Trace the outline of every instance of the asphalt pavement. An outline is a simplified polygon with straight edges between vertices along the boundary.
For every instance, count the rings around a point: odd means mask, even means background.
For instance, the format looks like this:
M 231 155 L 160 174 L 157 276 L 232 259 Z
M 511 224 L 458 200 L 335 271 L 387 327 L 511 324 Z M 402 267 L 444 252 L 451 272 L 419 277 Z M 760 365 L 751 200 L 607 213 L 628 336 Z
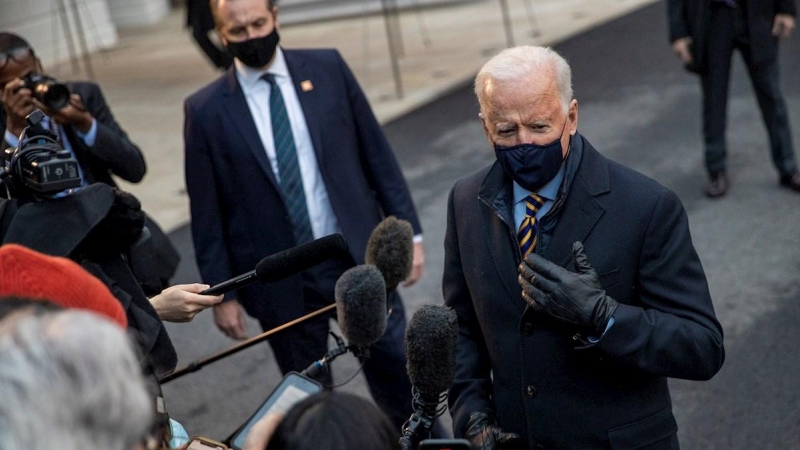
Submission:
M 732 78 L 729 111 L 729 171 L 732 185 L 726 198 L 710 200 L 703 196 L 702 140 L 700 134 L 700 88 L 698 79 L 684 71 L 668 47 L 664 5 L 659 2 L 554 45 L 572 66 L 576 97 L 579 102 L 579 130 L 606 156 L 642 172 L 677 192 L 687 209 L 694 242 L 707 275 L 717 314 L 725 330 L 726 364 L 711 382 L 671 381 L 674 408 L 683 449 L 791 449 L 800 446 L 800 360 L 795 344 L 800 341 L 800 292 L 800 230 L 800 195 L 778 187 L 777 174 L 771 163 L 765 130 L 742 60 L 737 55 Z M 469 85 L 464 84 L 445 96 L 384 125 L 411 188 L 425 232 L 426 276 L 420 283 L 402 291 L 409 313 L 426 303 L 440 304 L 446 196 L 456 180 L 491 163 L 494 158 L 477 117 L 478 107 Z M 262 344 L 164 386 L 170 415 L 185 424 L 191 433 L 222 439 L 235 429 L 260 403 L 281 378 L 266 345 Z M 184 364 L 233 344 L 214 330 L 210 313 L 203 313 L 192 324 L 168 326 Z M 800 78 L 792 75 L 800 72 L 800 37 L 796 34 L 781 45 L 781 71 L 796 143 L 800 126 Z M 170 233 L 184 257 L 175 282 L 192 282 L 198 279 L 187 226 Z M 353 359 L 334 362 L 335 377 L 342 381 L 356 369 Z M 342 389 L 368 396 L 362 376 Z

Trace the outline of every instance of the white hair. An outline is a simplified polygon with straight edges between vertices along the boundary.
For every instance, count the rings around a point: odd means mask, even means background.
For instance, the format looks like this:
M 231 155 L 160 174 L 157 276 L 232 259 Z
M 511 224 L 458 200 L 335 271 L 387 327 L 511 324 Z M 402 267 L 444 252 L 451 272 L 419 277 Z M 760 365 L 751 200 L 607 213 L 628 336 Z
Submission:
M 123 329 L 94 313 L 71 310 L 41 316 L 27 315 L 6 318 L 0 327 L 0 449 L 48 450 L 57 448 L 64 450 L 82 450 L 93 448 L 108 450 L 129 450 L 146 436 L 153 422 L 153 408 L 146 390 L 141 368 L 128 337 Z
M 573 96 L 571 69 L 567 61 L 551 48 L 534 46 L 519 46 L 504 50 L 488 61 L 477 74 L 474 85 L 474 90 L 483 112 L 485 106 L 484 89 L 488 80 L 504 82 L 520 82 L 532 80 L 533 75 L 543 75 L 551 72 L 555 78 L 563 110 L 567 112 Z

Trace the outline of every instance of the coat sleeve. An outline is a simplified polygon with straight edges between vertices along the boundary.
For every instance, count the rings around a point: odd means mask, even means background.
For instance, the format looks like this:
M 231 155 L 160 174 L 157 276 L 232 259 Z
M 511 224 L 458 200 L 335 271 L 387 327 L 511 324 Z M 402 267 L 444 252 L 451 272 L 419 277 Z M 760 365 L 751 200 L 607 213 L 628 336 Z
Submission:
M 687 8 L 687 0 L 666 0 L 667 13 L 669 30 L 669 37 L 671 43 L 681 38 L 691 36 Z
M 347 65 L 338 53 L 336 53 L 347 88 L 348 100 L 355 123 L 359 149 L 362 163 L 371 187 L 377 194 L 379 202 L 386 216 L 392 215 L 410 222 L 415 234 L 421 234 L 422 230 L 409 189 L 391 148 L 379 124 L 372 111 L 367 99 Z
M 93 146 L 86 147 L 86 151 L 106 166 L 110 172 L 129 182 L 136 183 L 142 180 L 146 172 L 146 165 L 144 157 L 140 149 L 129 139 L 127 134 L 116 121 L 99 87 L 99 86 L 89 83 L 86 97 L 82 100 L 97 122 L 97 135 Z
M 796 4 L 795 0 L 778 0 L 776 10 L 776 14 L 787 14 L 793 16 L 793 17 L 797 15 Z
M 187 100 L 184 106 L 185 117 L 184 128 L 185 158 L 185 172 L 187 192 L 189 197 L 192 234 L 198 267 L 203 281 L 212 286 L 233 277 L 225 236 L 225 228 L 223 222 L 225 214 L 220 194 L 209 143 L 205 131 L 212 127 L 203 121 Z M 232 299 L 234 293 L 228 293 L 225 298 Z
M 485 412 L 491 416 L 495 415 L 491 399 L 492 395 L 491 366 L 488 351 L 474 308 L 470 292 L 463 271 L 460 253 L 455 207 L 456 185 L 451 192 L 448 201 L 447 224 L 445 239 L 445 261 L 443 277 L 443 291 L 445 304 L 456 312 L 458 320 L 458 337 L 456 349 L 454 378 L 449 391 L 449 406 L 453 419 L 454 437 L 463 437 L 470 414 L 474 412 Z
M 615 321 L 596 346 L 610 357 L 624 364 L 655 375 L 692 380 L 708 380 L 718 372 L 724 362 L 723 331 L 716 318 L 702 265 L 692 244 L 687 217 L 677 195 L 665 189 L 656 202 L 650 217 L 639 259 L 638 280 L 635 286 L 639 305 L 620 304 L 614 315 Z

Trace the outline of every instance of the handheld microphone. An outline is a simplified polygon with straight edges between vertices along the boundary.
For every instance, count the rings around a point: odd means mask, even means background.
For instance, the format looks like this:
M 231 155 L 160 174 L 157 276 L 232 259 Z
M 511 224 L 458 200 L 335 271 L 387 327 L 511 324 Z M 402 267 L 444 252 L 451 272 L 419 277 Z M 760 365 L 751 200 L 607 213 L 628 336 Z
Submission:
M 375 265 L 384 277 L 386 286 L 388 292 L 393 292 L 401 282 L 407 279 L 412 270 L 413 256 L 413 229 L 410 222 L 390 216 L 382 220 L 372 232 L 368 240 L 365 255 L 365 260 L 367 264 Z
M 384 333 L 387 325 L 386 300 L 386 293 L 385 282 L 380 272 L 375 266 L 367 265 L 359 265 L 344 272 L 337 281 L 335 288 L 335 297 L 338 323 L 343 334 L 350 344 L 346 346 L 339 336 L 333 335 L 337 342 L 337 347 L 333 348 L 321 359 L 313 363 L 302 373 L 313 379 L 326 372 L 329 365 L 337 357 L 351 350 L 361 359 L 368 357 L 368 347 L 378 341 Z
M 256 281 L 269 282 L 275 282 L 297 273 L 308 269 L 316 265 L 347 252 L 347 244 L 343 236 L 337 233 L 270 255 L 262 259 L 256 266 L 254 270 L 218 284 L 200 293 L 200 295 L 220 295 L 241 288 Z
M 407 360 L 407 371 L 412 384 L 413 402 L 414 413 L 403 426 L 400 442 L 401 448 L 405 450 L 414 449 L 419 441 L 429 435 L 435 418 L 445 411 L 447 405 L 438 406 L 447 399 L 447 392 L 452 382 L 455 365 L 455 351 L 458 334 L 457 316 L 453 310 L 440 305 L 424 305 L 414 314 L 407 327 L 405 340 Z

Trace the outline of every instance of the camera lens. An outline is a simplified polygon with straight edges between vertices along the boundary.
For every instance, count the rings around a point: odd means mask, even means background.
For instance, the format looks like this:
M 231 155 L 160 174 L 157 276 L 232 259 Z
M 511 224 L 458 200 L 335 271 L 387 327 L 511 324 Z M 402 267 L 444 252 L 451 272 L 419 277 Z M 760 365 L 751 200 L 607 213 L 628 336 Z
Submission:
M 55 110 L 59 110 L 65 107 L 69 104 L 70 96 L 70 90 L 64 85 L 59 83 L 47 82 L 36 85 L 36 90 L 34 95 L 48 107 Z

